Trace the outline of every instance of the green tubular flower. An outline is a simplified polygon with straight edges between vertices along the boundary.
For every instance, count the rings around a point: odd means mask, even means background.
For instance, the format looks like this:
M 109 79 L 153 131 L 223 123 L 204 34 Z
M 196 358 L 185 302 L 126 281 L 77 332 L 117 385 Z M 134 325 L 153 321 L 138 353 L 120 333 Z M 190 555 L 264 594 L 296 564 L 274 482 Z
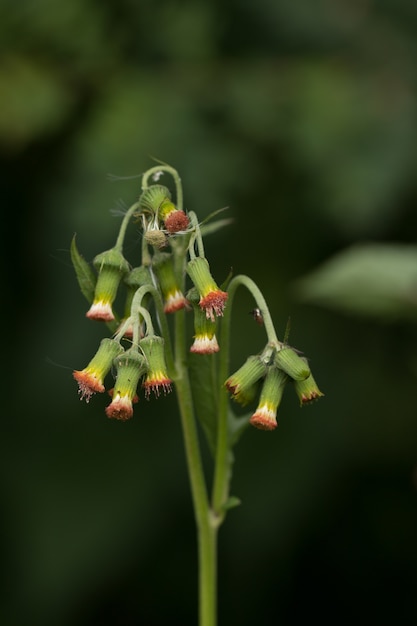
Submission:
M 300 406 L 303 406 L 312 402 L 318 399 L 324 395 L 320 390 L 312 374 L 303 380 L 294 380 L 294 386 L 295 390 L 300 401 Z
M 73 378 L 77 381 L 79 388 L 80 400 L 85 399 L 87 403 L 95 392 L 101 393 L 105 391 L 104 383 L 104 379 L 110 370 L 113 362 L 114 358 L 121 354 L 124 350 L 120 343 L 110 338 L 104 338 L 101 342 L 97 352 L 86 368 L 80 371 L 76 370 L 73 373 Z
M 165 393 L 171 392 L 172 386 L 172 382 L 168 376 L 165 359 L 164 344 L 164 338 L 153 335 L 148 335 L 138 343 L 145 357 L 147 365 L 147 370 L 146 377 L 142 385 L 145 390 L 145 395 L 148 400 L 152 390 L 157 398 L 159 397 L 161 390 Z
M 228 390 L 231 394 L 233 399 L 244 406 L 254 399 L 257 389 L 257 383 L 264 377 L 267 372 L 267 367 L 260 357 L 252 355 L 246 361 L 239 369 L 226 380 L 225 385 Z
M 167 253 L 156 253 L 153 258 L 153 268 L 157 277 L 164 301 L 164 311 L 167 313 L 173 313 L 185 307 L 187 303 L 186 299 L 178 285 L 174 270 L 173 259 L 171 254 Z
M 216 330 L 216 323 L 207 318 L 205 314 L 200 308 L 198 304 L 199 299 L 198 294 L 196 289 L 193 289 L 188 292 L 187 297 L 188 301 L 192 304 L 194 316 L 194 341 L 190 348 L 190 352 L 198 354 L 212 354 L 219 351 L 219 347 L 215 332 Z
M 163 185 L 155 184 L 144 189 L 139 199 L 139 205 L 142 210 L 142 216 L 144 232 L 144 237 L 148 244 L 157 249 L 163 249 L 167 244 L 167 235 L 161 228 L 161 220 L 159 214 L 159 208 L 164 201 L 170 201 L 171 195 L 169 189 Z
M 273 366 L 269 366 L 261 392 L 257 409 L 248 422 L 255 427 L 262 430 L 274 430 L 277 426 L 276 414 L 281 401 L 285 385 L 288 379 L 287 375 L 281 370 Z
M 156 216 L 158 215 L 158 212 L 163 202 L 169 202 L 171 198 L 171 194 L 168 188 L 162 185 L 155 184 L 144 189 L 139 199 L 139 206 L 143 209 L 148 210 Z
M 189 219 L 185 212 L 177 208 L 171 200 L 171 194 L 168 188 L 162 185 L 154 184 L 143 191 L 139 200 L 140 206 L 152 212 L 156 217 L 157 222 L 163 222 L 168 233 L 172 234 L 187 230 L 189 223 Z
M 276 352 L 274 361 L 276 366 L 283 371 L 294 380 L 305 380 L 311 373 L 306 359 L 301 357 L 293 348 L 288 347 L 284 347 Z
M 199 305 L 201 309 L 205 312 L 207 318 L 214 322 L 216 316 L 222 316 L 226 302 L 228 297 L 227 293 L 220 290 L 211 275 L 208 260 L 204 257 L 198 257 L 189 261 L 187 267 L 187 271 L 200 296 Z
M 91 319 L 108 322 L 113 321 L 115 317 L 112 309 L 112 305 L 116 297 L 119 284 L 123 277 L 129 270 L 129 265 L 121 252 L 114 248 L 96 256 L 93 263 L 99 273 L 95 289 L 95 293 L 93 302 L 86 316 Z
M 138 353 L 136 348 L 131 348 L 123 354 L 117 357 L 114 362 L 116 369 L 116 380 L 112 395 L 112 400 L 105 410 L 107 417 L 114 419 L 125 421 L 129 419 L 133 416 L 133 404 L 137 399 L 136 395 L 137 387 L 140 379 L 146 370 L 146 365 L 144 357 Z

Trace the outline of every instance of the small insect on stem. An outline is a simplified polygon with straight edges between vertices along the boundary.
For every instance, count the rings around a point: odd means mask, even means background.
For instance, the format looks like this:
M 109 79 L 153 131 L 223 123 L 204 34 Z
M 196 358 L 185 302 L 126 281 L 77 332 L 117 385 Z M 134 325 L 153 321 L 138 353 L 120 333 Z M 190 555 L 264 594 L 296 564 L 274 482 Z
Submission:
M 258 308 L 256 308 L 249 312 L 249 313 L 253 318 L 258 325 L 262 326 L 264 323 L 264 319 L 261 310 Z

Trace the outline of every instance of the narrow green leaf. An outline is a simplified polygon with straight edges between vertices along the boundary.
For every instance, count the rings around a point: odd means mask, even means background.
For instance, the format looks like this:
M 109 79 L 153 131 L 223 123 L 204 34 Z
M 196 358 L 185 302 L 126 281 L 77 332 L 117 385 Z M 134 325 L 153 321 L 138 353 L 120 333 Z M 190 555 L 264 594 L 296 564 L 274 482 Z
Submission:
M 194 405 L 197 417 L 202 427 L 207 440 L 210 451 L 214 456 L 217 438 L 218 407 L 217 386 L 215 364 L 215 355 L 203 355 L 190 353 L 189 358 L 189 369 L 193 393 Z
M 200 226 L 204 225 L 211 220 L 217 215 L 229 209 L 229 207 L 224 207 L 214 211 L 206 217 L 204 218 L 200 224 Z
M 96 276 L 92 268 L 85 260 L 79 252 L 76 245 L 76 236 L 74 235 L 71 244 L 70 252 L 78 283 L 82 293 L 89 303 L 93 303 L 96 281 Z
M 203 224 L 200 229 L 203 236 L 206 236 L 214 233 L 233 222 L 233 218 L 223 218 L 225 219 L 216 220 L 215 222 L 208 224 Z
M 216 355 L 202 355 L 190 353 L 189 358 L 189 369 L 193 393 L 194 405 L 197 417 L 201 425 L 207 440 L 210 451 L 214 456 L 217 440 L 218 408 L 218 397 L 216 363 Z M 248 426 L 251 413 L 236 417 L 230 406 L 228 414 L 228 428 L 229 448 L 228 463 L 230 471 L 234 461 L 232 449 Z
M 236 417 L 231 408 L 229 408 L 228 419 L 228 430 L 230 445 L 232 448 L 236 444 L 249 425 L 249 421 L 252 414 L 252 412 L 246 414 L 242 416 Z
M 251 413 L 246 414 L 240 417 L 236 417 L 229 406 L 228 417 L 228 452 L 225 460 L 228 479 L 228 483 L 230 484 L 232 478 L 234 461 L 235 459 L 233 448 L 236 444 L 241 436 L 248 426 Z M 237 500 L 236 504 L 225 503 L 226 508 L 231 508 L 231 506 L 235 506 L 239 503 Z
M 214 233 L 233 222 L 235 220 L 232 218 L 225 218 L 217 220 L 209 224 L 209 223 L 215 216 L 227 210 L 230 207 L 224 207 L 213 212 L 201 221 L 200 226 L 201 234 L 204 236 Z
M 241 501 L 238 497 L 234 496 L 230 496 L 227 500 L 222 507 L 224 511 L 227 511 L 240 505 Z

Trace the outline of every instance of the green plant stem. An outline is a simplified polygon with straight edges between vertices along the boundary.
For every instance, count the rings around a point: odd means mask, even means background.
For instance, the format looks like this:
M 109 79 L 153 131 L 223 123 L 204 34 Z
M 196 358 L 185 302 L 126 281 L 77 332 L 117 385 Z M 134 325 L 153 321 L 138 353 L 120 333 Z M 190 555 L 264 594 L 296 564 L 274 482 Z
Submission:
M 158 320 L 162 335 L 165 341 L 166 357 L 167 365 L 170 375 L 174 376 L 175 365 L 168 324 L 167 322 L 166 315 L 163 309 L 163 303 L 160 295 L 157 289 L 152 285 L 143 285 L 136 291 L 131 304 L 131 318 L 136 319 L 141 308 L 141 303 L 143 298 L 147 293 L 151 294 L 154 300 L 158 316 Z
M 139 207 L 139 203 L 134 203 L 127 211 L 124 216 L 120 228 L 116 243 L 114 248 L 121 252 L 123 247 L 124 238 L 126 233 L 127 227 L 133 214 Z
M 190 484 L 197 534 L 198 556 L 198 586 L 199 626 L 216 626 L 217 620 L 217 526 L 213 522 L 213 517 L 210 509 L 208 493 L 202 462 L 189 373 L 186 328 L 186 310 L 176 311 L 174 322 L 175 383 L 181 420 L 187 467 Z M 186 242 L 173 246 L 174 262 L 178 283 L 182 292 L 185 290 Z
M 204 246 L 200 228 L 196 214 L 192 211 L 190 211 L 189 214 L 190 221 L 194 229 L 193 235 L 191 236 L 188 251 L 192 260 L 196 257 L 194 248 L 196 242 L 197 243 L 198 255 L 202 257 L 205 257 Z
M 199 578 L 199 626 L 216 626 L 217 620 L 217 537 L 218 525 L 210 509 L 207 487 L 204 475 L 194 409 L 191 386 L 187 365 L 185 311 L 181 310 L 175 314 L 175 337 L 174 341 L 175 363 L 173 379 L 175 383 L 181 420 L 187 465 L 197 531 Z M 147 170 L 142 179 L 142 189 L 147 188 L 149 179 L 153 174 L 162 171 L 172 174 L 176 187 L 176 201 L 178 210 L 183 208 L 183 199 L 181 181 L 177 171 L 169 166 L 163 164 Z M 185 263 L 184 246 L 174 246 L 175 266 L 183 293 L 185 286 Z M 159 313 L 160 304 L 155 297 Z M 166 326 L 163 331 L 167 330 Z
M 275 329 L 269 310 L 268 306 L 261 291 L 252 279 L 245 275 L 238 275 L 231 280 L 228 289 L 229 297 L 233 298 L 235 290 L 241 285 L 247 288 L 252 295 L 258 307 L 262 313 L 265 331 L 266 332 L 269 343 L 279 345 L 280 343 L 277 337 Z
M 188 471 L 189 476 L 197 530 L 199 571 L 199 626 L 215 626 L 217 622 L 217 527 L 210 510 L 206 484 L 203 469 L 194 412 L 191 388 L 186 360 L 185 349 L 186 344 L 184 312 L 183 310 L 176 313 L 175 328 L 176 376 L 175 380 L 183 433 Z
M 214 477 L 212 495 L 212 507 L 219 524 L 223 521 L 226 512 L 225 507 L 229 496 L 230 478 L 230 464 L 228 458 L 229 451 L 228 430 L 228 413 L 229 401 L 227 391 L 224 384 L 229 374 L 230 358 L 231 324 L 232 305 L 236 290 L 240 286 L 246 287 L 253 297 L 263 316 L 265 330 L 267 335 L 269 344 L 279 345 L 272 319 L 266 302 L 261 292 L 254 281 L 245 275 L 238 275 L 230 281 L 228 288 L 228 299 L 221 325 L 220 334 L 220 345 L 218 378 L 219 400 L 219 413 Z
M 151 176 L 157 173 L 161 172 L 165 172 L 170 174 L 173 178 L 175 183 L 176 189 L 176 204 L 178 209 L 183 210 L 183 196 L 181 180 L 179 175 L 177 171 L 172 167 L 166 164 L 160 164 L 162 165 L 155 166 L 151 168 L 146 171 L 142 178 L 142 191 L 148 187 L 148 181 Z

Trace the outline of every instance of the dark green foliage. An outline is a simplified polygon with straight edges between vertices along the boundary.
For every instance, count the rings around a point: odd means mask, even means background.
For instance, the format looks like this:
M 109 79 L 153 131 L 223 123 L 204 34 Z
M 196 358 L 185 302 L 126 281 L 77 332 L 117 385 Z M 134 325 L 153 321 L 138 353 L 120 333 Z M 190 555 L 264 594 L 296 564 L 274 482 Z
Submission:
M 297 286 L 297 294 L 304 300 L 349 313 L 391 321 L 417 321 L 417 245 L 362 244 L 344 250 L 330 259 L 310 274 L 301 280 Z

